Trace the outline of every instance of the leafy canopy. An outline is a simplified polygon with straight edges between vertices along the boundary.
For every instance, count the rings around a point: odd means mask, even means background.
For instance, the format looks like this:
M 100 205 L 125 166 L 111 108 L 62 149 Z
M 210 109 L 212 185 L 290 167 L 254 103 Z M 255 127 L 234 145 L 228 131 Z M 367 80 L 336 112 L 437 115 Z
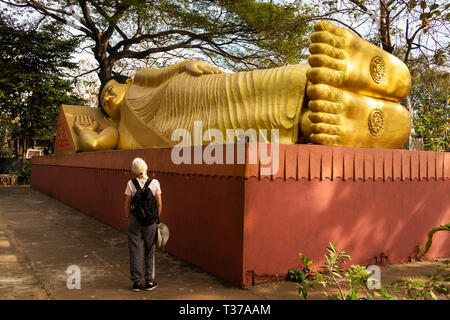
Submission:
M 79 102 L 77 98 L 73 95 L 71 82 L 64 78 L 65 69 L 77 67 L 70 61 L 71 55 L 78 44 L 76 39 L 65 40 L 55 25 L 46 25 L 41 31 L 27 30 L 19 25 L 10 17 L 0 13 L 0 86 L 1 134 L 3 140 L 6 135 L 28 139 L 39 136 L 50 138 L 54 134 L 60 104 L 65 103 L 70 104 Z
M 105 81 L 112 75 L 115 64 L 124 59 L 142 59 L 164 55 L 176 59 L 188 58 L 205 59 L 219 66 L 235 70 L 277 66 L 288 63 L 296 63 L 303 59 L 309 38 L 311 27 L 309 23 L 313 18 L 310 14 L 314 9 L 296 1 L 282 2 L 247 0 L 154 0 L 147 1 L 127 0 L 67 0 L 63 1 L 41 0 L 0 0 L 16 8 L 27 9 L 37 12 L 43 17 L 68 26 L 86 42 L 98 63 L 98 71 L 101 82 Z

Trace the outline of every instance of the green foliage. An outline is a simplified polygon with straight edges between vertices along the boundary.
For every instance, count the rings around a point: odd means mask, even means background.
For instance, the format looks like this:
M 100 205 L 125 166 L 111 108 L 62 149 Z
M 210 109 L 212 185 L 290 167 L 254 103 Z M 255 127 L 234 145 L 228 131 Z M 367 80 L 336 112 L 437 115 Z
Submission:
M 428 274 L 426 275 L 427 281 L 415 280 L 412 278 L 399 280 L 392 282 L 392 284 L 388 286 L 383 286 L 379 293 L 377 291 L 375 294 L 385 300 L 397 300 L 401 299 L 406 300 L 439 300 L 438 295 L 448 296 L 449 292 L 445 283 L 450 284 L 449 261 L 443 261 L 444 265 L 440 268 L 432 275 Z
M 20 172 L 18 173 L 19 181 L 20 184 L 30 184 L 31 180 L 31 162 L 30 160 L 26 160 Z
M 423 137 L 425 150 L 434 151 L 450 151 L 450 125 L 449 121 L 450 117 L 448 105 L 449 99 L 448 92 L 450 84 L 450 80 L 449 73 L 441 70 L 436 67 L 429 66 L 434 61 L 429 61 L 423 57 L 414 60 L 414 63 L 410 69 L 412 77 L 412 86 L 410 96 L 413 112 L 413 122 L 415 131 Z M 435 59 L 436 61 L 442 58 L 439 54 Z
M 300 6 L 292 3 L 283 3 L 283 5 L 275 5 L 271 2 L 243 1 L 224 1 L 231 4 L 226 7 L 234 14 L 233 19 L 249 26 L 254 31 L 255 47 L 250 51 L 259 52 L 264 52 L 269 55 L 261 55 L 253 62 L 260 67 L 273 67 L 288 64 L 293 64 L 302 62 L 306 58 L 305 49 L 309 44 L 309 34 L 313 31 L 309 22 L 313 19 L 314 8 L 304 5 Z
M 307 257 L 300 253 L 300 259 L 303 265 L 302 270 L 289 270 L 289 280 L 297 282 L 297 288 L 298 292 L 305 300 L 308 299 L 308 291 L 314 289 L 317 284 L 321 285 L 324 289 L 323 293 L 329 300 L 372 300 L 379 298 L 386 300 L 396 300 L 400 299 L 419 300 L 438 299 L 438 295 L 448 296 L 448 290 L 445 283 L 450 283 L 449 262 L 444 260 L 444 266 L 440 268 L 432 275 L 426 275 L 428 280 L 424 282 L 410 278 L 395 281 L 390 285 L 384 286 L 377 290 L 371 290 L 368 286 L 368 281 L 375 281 L 369 278 L 370 274 L 366 267 L 358 265 L 351 265 L 349 269 L 344 269 L 343 264 L 352 257 L 347 253 L 339 250 L 331 243 L 325 255 L 326 261 L 322 267 L 322 272 L 310 270 L 313 262 Z
M 110 77 L 116 64 L 127 59 L 144 59 L 164 55 L 164 59 L 197 59 L 208 60 L 221 67 L 233 70 L 242 70 L 283 65 L 304 60 L 308 43 L 315 8 L 298 1 L 221 0 L 169 0 L 147 1 L 132 0 L 112 1 L 95 0 L 89 1 L 73 0 L 59 1 L 43 0 L 24 3 L 18 0 L 9 1 L 21 5 L 26 9 L 32 9 L 36 13 L 43 15 L 80 32 L 85 35 L 84 39 L 90 47 L 99 65 L 99 76 L 102 83 Z M 80 18 L 75 22 L 73 12 Z
M 188 31 L 196 44 L 192 49 L 204 56 L 208 57 L 217 64 L 236 70 L 240 70 L 257 67 L 278 66 L 305 58 L 305 49 L 309 40 L 308 36 L 312 26 L 305 22 L 305 17 L 311 12 L 311 8 L 302 5 L 300 15 L 298 5 L 290 3 L 275 3 L 250 0 L 199 0 L 194 2 L 189 0 L 166 0 L 160 1 L 157 5 L 141 6 L 139 12 L 140 16 L 147 16 L 151 19 L 144 32 L 154 34 L 161 29 L 161 18 L 175 29 Z M 161 39 L 162 43 L 171 43 L 175 40 L 184 39 L 183 34 L 175 34 L 170 34 Z
M 71 104 L 77 104 L 80 100 L 72 95 L 72 83 L 64 78 L 65 68 L 76 68 L 70 60 L 71 55 L 78 43 L 76 40 L 65 40 L 55 25 L 44 26 L 41 31 L 27 30 L 17 25 L 10 17 L 0 14 L 0 107 L 2 116 L 0 117 L 1 135 L 2 141 L 5 136 L 20 137 L 25 140 L 38 136 L 51 139 L 55 131 L 59 107 L 62 103 Z
M 428 233 L 428 239 L 424 249 L 419 243 L 418 250 L 417 259 L 419 260 L 422 258 L 427 254 L 430 249 L 432 245 L 432 239 L 435 233 L 441 231 L 450 231 L 450 221 L 446 224 L 445 224 L 432 228 Z
M 294 281 L 299 283 L 297 286 L 299 294 L 301 294 L 306 300 L 308 297 L 308 289 L 313 289 L 315 280 L 317 275 L 308 268 L 314 263 L 309 257 L 305 256 L 301 253 L 299 255 L 302 262 L 303 266 L 302 270 L 289 270 L 288 276 L 291 281 Z

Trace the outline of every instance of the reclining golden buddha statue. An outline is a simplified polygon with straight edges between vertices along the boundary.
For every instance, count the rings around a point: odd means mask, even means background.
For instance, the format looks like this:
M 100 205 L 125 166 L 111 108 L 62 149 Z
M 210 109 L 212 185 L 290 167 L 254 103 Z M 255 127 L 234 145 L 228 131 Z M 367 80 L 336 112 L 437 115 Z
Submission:
M 140 69 L 133 79 L 116 77 L 110 80 L 100 89 L 99 98 L 100 107 L 107 116 L 106 121 L 100 117 L 75 115 L 72 129 L 78 137 L 78 151 L 89 151 L 113 149 L 131 149 L 151 147 L 174 146 L 179 142 L 171 139 L 173 131 L 182 127 L 192 133 L 194 129 L 194 121 L 201 121 L 204 130 L 219 129 L 225 137 L 227 129 L 279 129 L 279 143 L 289 144 L 309 142 L 328 145 L 367 147 L 400 148 L 408 139 L 411 128 L 409 112 L 397 103 L 408 95 L 411 81 L 408 69 L 399 59 L 348 31 L 325 21 L 316 24 L 311 36 L 310 55 L 308 63 L 263 70 L 233 73 L 225 73 L 213 66 L 201 61 L 185 61 L 163 69 Z M 266 142 L 271 142 L 268 136 Z

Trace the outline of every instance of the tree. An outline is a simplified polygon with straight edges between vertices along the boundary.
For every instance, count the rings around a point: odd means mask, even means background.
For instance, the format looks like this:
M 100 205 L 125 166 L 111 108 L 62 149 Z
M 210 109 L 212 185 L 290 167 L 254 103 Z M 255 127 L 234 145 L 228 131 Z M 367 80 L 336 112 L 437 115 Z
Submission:
M 354 0 L 340 1 L 335 0 L 322 2 L 321 11 L 331 12 L 329 19 L 337 22 L 349 28 L 362 37 L 370 40 L 381 47 L 386 51 L 400 57 L 408 66 L 414 52 L 418 52 L 427 56 L 435 54 L 440 57 L 441 61 L 446 59 L 445 51 L 449 48 L 448 37 L 450 25 L 450 4 L 441 0 L 414 0 L 410 1 L 400 0 Z
M 449 121 L 450 117 L 448 105 L 450 99 L 449 95 L 450 81 L 449 73 L 436 68 L 430 67 L 427 60 L 423 58 L 415 59 L 410 69 L 414 85 L 411 90 L 410 97 L 413 113 L 413 121 L 416 133 L 422 136 L 425 150 L 438 151 L 450 151 L 450 134 L 449 136 L 450 125 Z
M 152 0 L 147 1 L 131 0 L 67 0 L 63 1 L 45 0 L 0 0 L 0 1 L 16 8 L 31 9 L 40 15 L 76 29 L 78 35 L 88 42 L 90 48 L 98 64 L 98 73 L 102 84 L 112 75 L 115 64 L 124 59 L 144 59 L 150 56 L 155 57 L 161 54 L 168 54 L 177 58 L 183 58 L 193 52 L 208 59 L 215 64 L 236 70 L 258 67 L 269 67 L 287 63 L 295 63 L 303 59 L 310 29 L 309 22 L 313 17 L 304 17 L 313 10 L 297 1 L 286 3 L 282 2 L 247 0 Z
M 73 104 L 79 103 L 79 99 L 73 95 L 71 82 L 63 78 L 64 68 L 75 68 L 74 64 L 69 61 L 72 53 L 77 45 L 77 41 L 73 39 L 69 40 L 64 40 L 57 28 L 53 25 L 44 26 L 42 31 L 27 30 L 17 25 L 10 17 L 0 14 L 0 106 L 2 118 L 3 129 L 1 140 L 5 139 L 6 134 L 15 137 L 20 137 L 24 144 L 24 156 L 29 140 L 37 136 L 43 136 L 51 139 L 55 131 L 59 108 L 62 103 Z

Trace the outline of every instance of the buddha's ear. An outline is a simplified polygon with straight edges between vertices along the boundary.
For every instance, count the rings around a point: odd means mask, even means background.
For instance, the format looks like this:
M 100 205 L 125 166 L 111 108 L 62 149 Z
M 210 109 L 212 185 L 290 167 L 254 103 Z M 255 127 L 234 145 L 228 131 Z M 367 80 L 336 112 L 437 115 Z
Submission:
M 132 78 L 128 78 L 126 81 L 126 84 L 129 85 L 133 84 L 133 79 Z

